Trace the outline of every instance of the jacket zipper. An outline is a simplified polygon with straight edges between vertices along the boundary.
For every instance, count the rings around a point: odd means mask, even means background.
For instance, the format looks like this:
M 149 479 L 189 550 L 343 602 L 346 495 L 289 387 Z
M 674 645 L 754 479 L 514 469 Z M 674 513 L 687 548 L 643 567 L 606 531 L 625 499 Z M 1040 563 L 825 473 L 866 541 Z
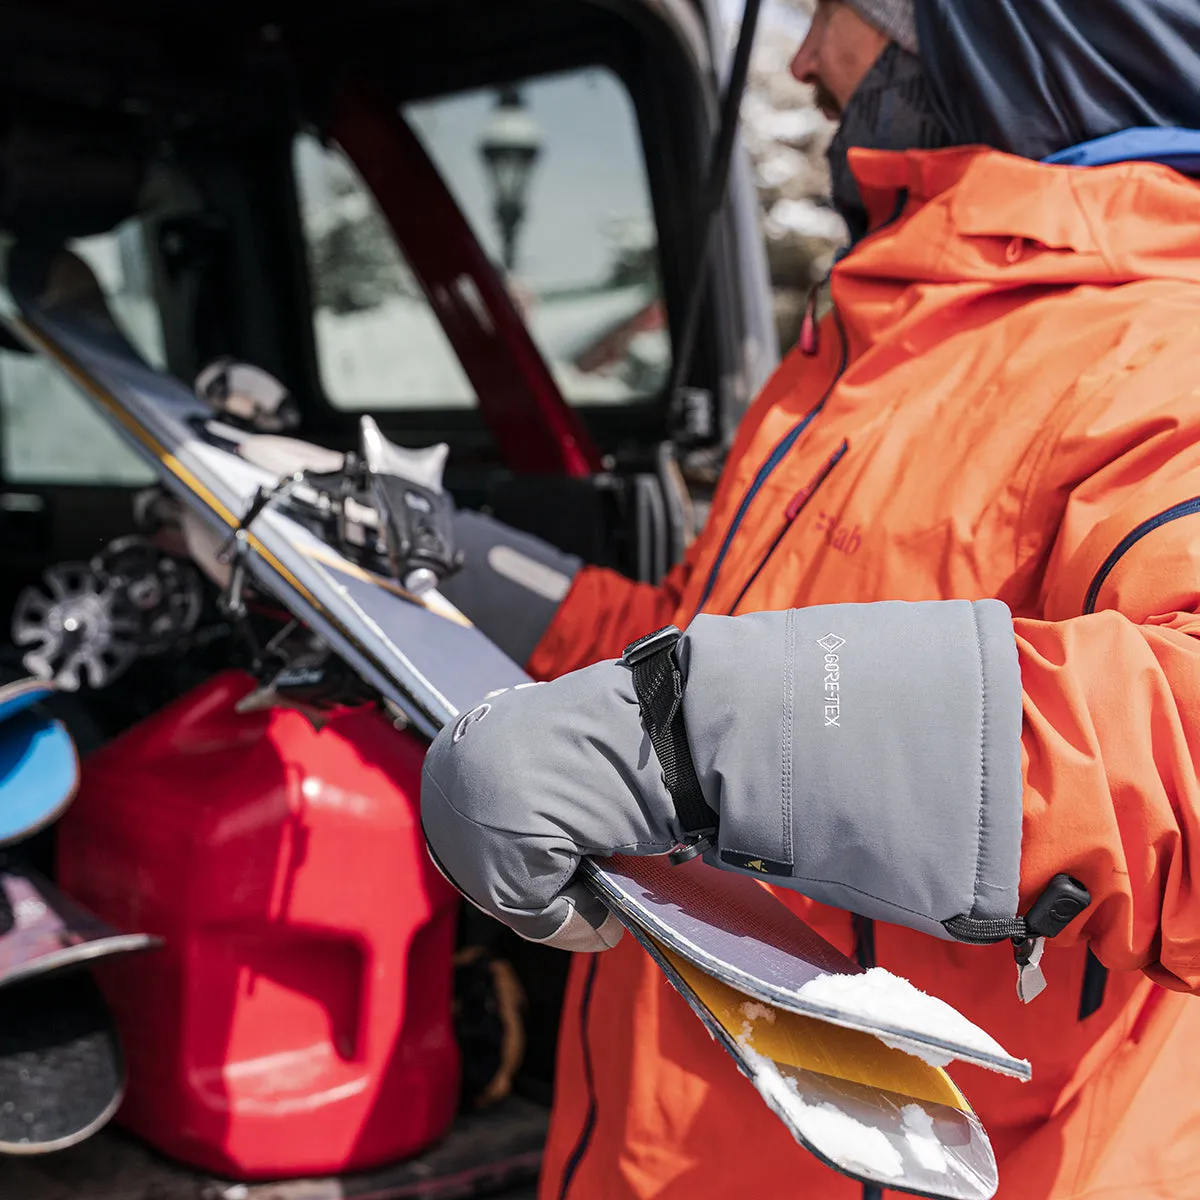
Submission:
M 812 498 L 842 460 L 849 448 L 849 441 L 844 439 L 841 445 L 819 470 L 812 480 L 795 495 L 784 510 L 784 522 L 775 539 L 760 560 L 757 566 L 728 611 L 729 615 L 733 615 L 799 516 L 807 507 Z
M 696 612 L 702 612 L 715 587 L 728 552 L 756 496 L 805 431 L 821 411 L 846 370 L 849 354 L 848 339 L 840 318 L 835 309 L 834 316 L 841 340 L 841 357 L 834 377 L 819 401 L 784 437 L 776 446 L 760 468 L 743 499 L 725 536 L 712 567 Z
M 595 954 L 589 966 L 580 1007 L 581 1035 L 581 1048 L 588 1104 L 584 1122 L 575 1146 L 565 1166 L 558 1200 L 566 1200 L 577 1171 L 590 1145 L 598 1118 L 598 1104 L 588 1027 L 591 1002 L 600 954 Z
M 1115 547 L 1096 573 L 1087 591 L 1083 609 L 1085 615 L 1095 614 L 1101 588 L 1124 556 L 1144 537 L 1174 520 L 1200 513 L 1200 496 L 1180 503 L 1139 524 Z M 1108 971 L 1089 947 L 1082 984 L 1078 1017 L 1082 1021 L 1093 1015 L 1102 1006 L 1106 990 Z
M 1166 524 L 1180 518 L 1200 513 L 1200 496 L 1180 503 L 1141 523 L 1121 541 L 1101 566 L 1092 581 L 1085 598 L 1084 613 L 1089 615 L 1095 612 L 1100 590 L 1119 562 L 1141 539 Z
M 818 403 L 776 446 L 757 474 L 737 511 L 715 559 L 696 611 L 702 612 L 714 589 L 729 549 L 755 497 L 804 431 L 822 410 L 848 366 L 849 352 L 848 337 L 840 315 L 835 304 L 831 310 L 841 343 L 841 358 L 834 378 Z M 819 327 L 816 322 L 816 303 L 819 286 L 809 290 L 801 336 L 801 352 L 809 358 L 819 353 Z M 900 189 L 893 211 L 886 221 L 844 253 L 849 253 L 867 241 L 885 232 L 901 218 L 909 198 L 909 189 Z

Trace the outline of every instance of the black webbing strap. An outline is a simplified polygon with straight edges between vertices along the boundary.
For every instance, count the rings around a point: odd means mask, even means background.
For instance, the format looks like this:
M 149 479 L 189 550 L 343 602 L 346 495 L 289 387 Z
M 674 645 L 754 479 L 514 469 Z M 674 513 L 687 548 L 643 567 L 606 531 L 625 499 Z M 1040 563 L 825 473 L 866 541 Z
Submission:
M 689 839 L 714 833 L 719 819 L 705 799 L 696 772 L 687 737 L 682 704 L 684 680 L 674 651 L 681 634 L 675 626 L 668 626 L 633 643 L 626 648 L 622 661 L 630 667 L 643 724 L 662 768 L 662 778 L 673 800 L 681 828 Z

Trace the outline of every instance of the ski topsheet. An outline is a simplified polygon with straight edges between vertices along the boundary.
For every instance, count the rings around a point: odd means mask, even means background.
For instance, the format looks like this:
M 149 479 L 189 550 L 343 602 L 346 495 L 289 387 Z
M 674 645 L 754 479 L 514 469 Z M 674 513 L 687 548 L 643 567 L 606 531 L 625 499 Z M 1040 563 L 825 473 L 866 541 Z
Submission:
M 162 940 L 147 934 L 122 934 L 71 900 L 33 868 L 0 855 L 0 992 L 34 979 L 119 956 L 156 949 Z
M 730 952 L 730 931 L 693 917 L 685 938 L 658 912 L 657 943 L 642 926 L 653 908 L 628 869 L 611 862 L 589 868 L 591 880 L 798 1140 L 840 1172 L 893 1188 L 956 1200 L 984 1199 L 994 1191 L 995 1168 L 986 1136 L 960 1094 L 936 1067 L 882 1044 L 881 1037 L 934 1058 L 948 1049 L 932 1045 L 927 1030 L 887 1020 L 861 1034 L 870 1023 L 847 1017 L 839 1000 L 806 998 L 802 1013 L 779 1006 L 774 1019 L 752 1017 L 743 1006 L 776 995 L 798 1008 L 790 986 L 851 979 L 857 971 L 820 939 L 789 912 L 793 932 L 776 946 L 773 932 L 754 943 L 763 957 L 741 956 L 736 974 L 717 979 L 707 972 Z M 44 255 L 19 245 L 8 255 L 8 284 L 15 311 L 0 314 L 16 336 L 59 366 L 145 457 L 168 490 L 212 529 L 226 535 L 237 527 L 259 488 L 279 482 L 270 471 L 238 454 L 209 409 L 178 381 L 146 366 L 113 323 L 95 279 L 73 254 Z M 275 597 L 429 736 L 487 693 L 528 681 L 523 672 L 437 596 L 419 603 L 389 580 L 354 563 L 276 506 L 265 507 L 249 532 L 247 566 L 257 584 Z M 953 1055 L 1021 1074 L 1000 1048 L 983 1048 L 972 1038 L 958 1039 Z M 725 873 L 697 864 L 672 884 L 719 887 Z M 798 941 L 822 948 L 816 960 L 784 968 Z M 858 1034 L 865 1040 L 851 1053 L 845 1040 Z M 787 1053 L 777 1043 L 790 1030 Z
M 38 703 L 51 697 L 55 690 L 51 684 L 35 679 L 22 679 L 0 686 L 0 847 L 21 841 L 53 823 L 71 803 L 78 786 L 78 757 L 72 740 L 62 723 L 29 710 Z
M 35 704 L 50 698 L 56 693 L 53 685 L 38 679 L 30 678 L 15 681 L 0 686 L 0 724 L 16 716 Z
M 5 271 L 11 306 L 2 319 L 19 340 L 52 361 L 77 385 L 156 472 L 166 489 L 223 539 L 237 528 L 261 487 L 273 487 L 279 477 L 236 453 L 210 408 L 181 382 L 146 365 L 115 324 L 93 273 L 75 254 L 18 243 L 8 251 Z M 247 569 L 257 583 L 315 631 L 368 683 L 399 706 L 416 727 L 429 737 L 487 690 L 515 685 L 526 678 L 516 665 L 468 623 L 445 619 L 403 592 L 392 581 L 356 565 L 277 506 L 267 506 L 256 519 L 248 537 Z
M 1009 1055 L 997 1042 L 950 1006 L 880 968 L 866 971 L 822 938 L 752 878 L 709 867 L 697 860 L 674 867 L 661 857 L 617 857 L 584 863 L 584 876 L 592 889 L 630 928 L 641 927 L 688 962 L 760 1002 L 868 1034 L 940 1067 L 958 1059 L 1026 1081 L 1032 1076 L 1029 1062 Z
M 79 764 L 74 743 L 61 721 L 42 716 L 25 706 L 14 716 L 0 720 L 0 847 L 22 841 L 52 824 L 69 806 L 78 788 Z

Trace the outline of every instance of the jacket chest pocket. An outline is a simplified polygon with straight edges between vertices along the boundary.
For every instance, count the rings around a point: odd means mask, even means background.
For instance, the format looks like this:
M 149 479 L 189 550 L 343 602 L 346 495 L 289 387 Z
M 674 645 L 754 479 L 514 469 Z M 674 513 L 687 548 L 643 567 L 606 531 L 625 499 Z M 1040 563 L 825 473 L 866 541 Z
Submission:
M 811 548 L 818 553 L 831 548 L 847 555 L 857 554 L 862 544 L 862 531 L 843 527 L 833 506 L 820 507 L 827 484 L 846 460 L 851 445 L 844 437 L 829 454 L 818 454 L 814 468 L 811 461 L 797 464 L 788 474 L 804 481 L 797 487 L 773 488 L 754 511 L 752 520 L 743 522 L 744 552 L 730 557 L 723 575 L 719 577 L 720 588 L 712 587 L 708 611 L 731 615 L 742 610 L 762 579 L 777 571 L 794 583 L 804 568 L 793 556 L 785 556 L 784 549 L 802 529 L 817 533 Z M 750 610 L 763 606 L 750 604 Z

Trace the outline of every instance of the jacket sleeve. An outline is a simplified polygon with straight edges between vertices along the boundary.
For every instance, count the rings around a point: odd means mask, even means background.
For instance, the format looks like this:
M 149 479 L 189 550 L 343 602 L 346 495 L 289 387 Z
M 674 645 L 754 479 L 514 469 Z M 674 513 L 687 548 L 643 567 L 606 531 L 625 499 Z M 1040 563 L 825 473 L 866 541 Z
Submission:
M 1061 509 L 1057 542 L 1044 579 L 1042 619 L 1014 622 L 1024 694 L 1021 900 L 1026 907 L 1059 871 L 1085 882 L 1094 902 L 1058 939 L 1065 944 L 1085 937 L 1102 963 L 1111 969 L 1142 970 L 1164 987 L 1200 991 L 1200 615 L 1200 392 L 1157 405 L 1146 402 L 1154 389 L 1135 375 L 1112 405 L 1057 440 L 1054 457 L 1060 473 L 1073 471 L 1077 480 L 1041 502 Z
M 682 560 L 658 586 L 635 582 L 607 569 L 587 567 L 575 575 L 572 586 L 525 665 L 534 679 L 547 680 L 605 659 L 619 657 L 630 642 L 676 620 L 681 599 L 697 562 L 703 558 L 710 531 L 706 526 Z M 736 466 L 743 458 L 762 421 L 780 399 L 794 390 L 812 362 L 795 349 L 786 355 L 740 422 L 711 505 L 711 512 L 720 511 L 736 484 Z
M 537 680 L 547 680 L 605 659 L 620 657 L 625 647 L 640 636 L 672 622 L 695 555 L 693 549 L 658 586 L 633 581 L 607 568 L 587 567 L 580 571 L 526 665 L 528 673 Z

